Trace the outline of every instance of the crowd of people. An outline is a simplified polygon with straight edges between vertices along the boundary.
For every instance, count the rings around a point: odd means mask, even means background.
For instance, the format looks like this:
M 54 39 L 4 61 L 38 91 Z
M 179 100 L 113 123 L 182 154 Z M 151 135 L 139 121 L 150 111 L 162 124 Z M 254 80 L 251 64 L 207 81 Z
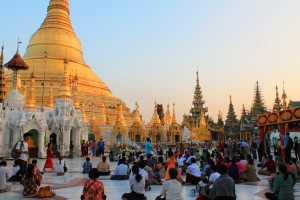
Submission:
M 154 149 L 149 137 L 145 144 L 145 152 L 123 152 L 119 155 L 113 155 L 112 151 L 107 155 L 105 152 L 105 143 L 102 139 L 98 142 L 92 141 L 88 142 L 82 141 L 81 152 L 83 157 L 85 157 L 85 161 L 82 165 L 82 174 L 88 174 L 90 179 L 84 185 L 83 190 L 82 199 L 106 199 L 103 182 L 98 178 L 101 176 L 110 176 L 110 180 L 128 180 L 130 185 L 129 192 L 120 196 L 125 200 L 142 200 L 146 199 L 145 193 L 151 189 L 151 185 L 161 185 L 161 193 L 157 196 L 156 200 L 164 199 L 169 200 L 183 200 L 182 192 L 182 187 L 186 184 L 195 185 L 195 188 L 202 188 L 198 192 L 202 199 L 218 200 L 223 199 L 236 199 L 235 185 L 244 182 L 254 182 L 261 181 L 258 175 L 265 176 L 268 181 L 271 191 L 265 194 L 266 198 L 281 200 L 287 199 L 294 200 L 293 188 L 297 181 L 300 180 L 300 172 L 297 163 L 299 157 L 297 153 L 292 157 L 291 150 L 297 151 L 299 147 L 297 138 L 291 139 L 288 133 L 280 139 L 282 139 L 284 148 L 284 159 L 282 159 L 281 152 L 277 146 L 280 143 L 274 137 L 273 142 L 265 142 L 258 137 L 245 141 L 233 140 L 229 139 L 218 143 L 214 143 L 216 148 L 213 148 L 212 142 L 207 141 L 204 143 L 207 149 L 185 149 L 185 145 L 181 143 L 178 150 L 176 147 L 165 150 L 158 148 Z M 13 172 L 11 177 L 5 160 L 0 162 L 0 193 L 10 190 L 5 181 L 19 182 L 24 185 L 23 197 L 38 197 L 41 192 L 41 188 L 42 176 L 48 169 L 55 170 L 58 176 L 63 176 L 67 170 L 64 159 L 60 156 L 55 165 L 52 160 L 53 154 L 51 142 L 48 144 L 46 161 L 42 172 L 37 166 L 37 160 L 32 160 L 29 164 L 28 151 L 28 140 L 29 134 L 25 133 L 23 137 L 23 140 L 16 145 L 16 151 L 21 155 L 14 161 Z M 90 156 L 99 156 L 99 161 L 97 165 L 93 167 Z M 118 163 L 115 169 L 111 169 L 110 162 L 117 161 Z M 273 148 L 272 151 L 263 151 L 269 148 Z M 54 194 L 50 188 L 49 196 Z

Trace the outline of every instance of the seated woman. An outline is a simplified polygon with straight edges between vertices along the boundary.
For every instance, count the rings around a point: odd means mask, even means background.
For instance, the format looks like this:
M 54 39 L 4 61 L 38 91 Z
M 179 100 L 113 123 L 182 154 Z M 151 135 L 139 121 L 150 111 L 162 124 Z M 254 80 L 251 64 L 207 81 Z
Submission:
M 163 195 L 166 199 L 167 200 L 183 200 L 182 193 L 182 185 L 181 183 L 177 181 L 177 177 L 178 173 L 176 169 L 174 168 L 170 168 L 169 171 L 170 179 L 164 182 L 163 185 L 162 190 L 160 196 L 162 197 Z
M 240 181 L 240 177 L 238 167 L 236 164 L 236 159 L 237 158 L 233 157 L 231 163 L 231 164 L 228 168 L 228 175 L 233 179 L 235 183 L 239 183 Z
M 116 168 L 114 172 L 114 176 L 113 174 L 110 178 L 110 180 L 125 180 L 129 179 L 129 172 L 130 170 L 127 164 L 126 163 L 126 158 L 124 157 L 119 161 L 119 164 Z
M 155 167 L 155 169 L 158 173 L 160 178 L 161 178 L 165 177 L 166 169 L 166 165 L 163 161 L 163 157 L 159 157 L 158 160 L 159 163 L 155 165 L 154 169 Z
M 30 164 L 29 164 L 27 168 L 26 173 L 23 179 L 22 178 L 22 183 L 24 187 L 23 194 L 24 197 L 27 198 L 33 198 L 38 196 L 39 187 L 41 184 L 40 178 L 39 178 L 37 174 L 34 174 L 34 165 Z
M 97 166 L 97 168 L 101 177 L 102 176 L 110 175 L 110 166 L 107 160 L 106 161 L 106 156 L 104 156 L 103 155 L 102 160 L 100 160 Z
M 186 175 L 186 183 L 190 183 L 194 185 L 198 184 L 201 179 L 201 174 L 199 166 L 196 164 L 196 160 L 195 158 L 191 158 L 191 162 L 192 164 L 187 167 L 186 172 L 187 172 Z
M 58 176 L 63 176 L 65 172 L 64 173 L 64 168 L 65 162 L 62 157 L 59 157 L 59 159 L 56 164 L 56 172 Z
M 276 173 L 276 163 L 273 159 L 273 156 L 272 155 L 268 155 L 268 159 L 264 164 L 260 170 L 259 169 L 258 174 L 262 175 L 266 175 L 269 176 L 274 173 Z M 266 170 L 263 169 L 266 168 Z
M 292 163 L 292 173 L 296 181 L 299 181 L 300 179 L 300 175 L 299 166 L 297 164 L 297 159 L 295 158 L 293 158 L 291 159 Z
M 106 197 L 104 193 L 104 187 L 102 182 L 98 179 L 99 177 L 99 173 L 98 169 L 94 168 L 89 171 L 89 178 L 91 179 L 84 183 L 83 193 L 82 197 L 85 197 L 82 199 L 99 200 L 105 200 L 106 198 Z
M 160 177 L 155 176 L 155 175 L 152 168 L 150 167 L 151 165 L 152 164 L 146 161 L 147 163 L 147 165 L 143 168 L 148 174 L 148 184 L 153 185 L 161 185 L 162 183 L 160 179 Z
M 133 165 L 132 170 L 133 176 L 130 177 L 129 181 L 130 185 L 131 193 L 125 193 L 122 195 L 122 199 L 125 200 L 144 200 L 147 198 L 144 196 L 145 190 L 145 177 L 143 177 L 140 173 L 139 175 L 139 170 L 140 170 L 138 165 Z
M 257 175 L 256 172 L 256 168 L 255 168 L 253 159 L 252 158 L 248 160 L 248 164 L 247 164 L 245 169 L 243 173 L 241 175 L 241 179 L 248 182 L 255 182 L 260 180 Z
M 271 176 L 270 176 L 268 180 L 273 187 L 272 188 L 272 193 L 270 192 L 265 193 L 265 197 L 268 199 L 283 199 L 294 200 L 293 182 L 292 178 L 287 169 L 286 165 L 282 164 L 280 164 L 279 167 L 279 174 L 274 174 Z

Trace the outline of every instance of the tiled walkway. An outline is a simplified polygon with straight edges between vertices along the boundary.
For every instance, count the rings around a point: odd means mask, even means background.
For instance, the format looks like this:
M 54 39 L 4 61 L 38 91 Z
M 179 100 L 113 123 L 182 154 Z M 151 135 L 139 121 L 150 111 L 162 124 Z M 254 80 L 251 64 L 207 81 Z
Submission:
M 52 172 L 46 172 L 43 176 L 43 180 L 42 185 L 50 185 L 55 190 L 56 196 L 50 199 L 80 199 L 80 195 L 82 194 L 83 185 L 86 180 L 88 180 L 88 175 L 84 175 L 81 173 L 82 169 L 82 164 L 85 159 L 81 158 L 77 158 L 72 160 L 66 159 L 66 164 L 70 171 L 64 175 L 66 176 L 56 176 L 56 174 Z M 252 184 L 241 183 L 236 185 L 237 200 L 259 200 L 264 199 L 264 193 L 268 190 L 267 177 L 265 176 L 260 176 L 262 181 Z M 121 199 L 122 194 L 129 191 L 129 185 L 128 180 L 122 181 L 116 181 L 108 180 L 108 177 L 100 177 L 104 184 L 105 190 L 106 195 L 108 200 L 117 200 Z M 7 200 L 12 200 L 23 199 L 22 194 L 23 185 L 16 184 L 11 186 L 12 188 L 10 192 L 0 194 L 0 199 Z M 147 200 L 154 200 L 156 196 L 158 196 L 161 190 L 161 186 L 151 186 L 152 190 L 146 192 Z M 188 196 L 190 189 L 194 188 L 194 186 L 188 185 L 183 186 L 182 194 L 185 200 L 194 200 L 197 198 Z M 300 199 L 300 183 L 297 183 L 295 187 L 295 199 Z M 40 159 L 38 161 L 38 165 L 42 170 L 45 160 Z M 96 167 L 99 158 L 92 159 L 93 167 Z M 111 169 L 115 169 L 116 163 L 111 163 Z M 8 166 L 12 166 L 12 161 L 8 161 Z M 57 161 L 54 159 L 54 163 Z

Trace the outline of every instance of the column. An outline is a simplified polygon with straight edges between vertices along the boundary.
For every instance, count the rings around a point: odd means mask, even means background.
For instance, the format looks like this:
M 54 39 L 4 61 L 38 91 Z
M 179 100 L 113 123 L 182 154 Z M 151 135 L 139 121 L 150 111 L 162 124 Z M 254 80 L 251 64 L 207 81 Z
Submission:
M 280 124 L 278 125 L 280 134 L 281 146 L 281 156 L 283 160 L 285 157 L 285 156 L 284 141 L 282 137 L 283 136 L 285 135 L 285 124 Z
M 40 130 L 39 134 L 38 143 L 39 147 L 38 145 L 38 157 L 40 158 L 44 158 L 46 157 L 45 146 L 44 142 L 45 134 L 45 130 L 43 129 L 41 130 Z
M 260 138 L 264 144 L 264 152 L 263 153 L 267 152 L 266 151 L 266 143 L 265 132 L 265 128 L 266 127 L 262 126 L 258 128 L 260 129 L 259 130 Z

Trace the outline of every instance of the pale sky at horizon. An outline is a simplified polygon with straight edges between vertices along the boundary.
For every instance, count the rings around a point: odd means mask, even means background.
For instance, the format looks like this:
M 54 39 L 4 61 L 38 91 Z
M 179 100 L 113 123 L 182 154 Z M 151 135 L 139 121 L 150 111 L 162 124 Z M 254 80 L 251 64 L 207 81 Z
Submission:
M 192 104 L 196 78 L 196 70 L 199 69 L 199 77 L 204 99 L 208 108 L 208 114 L 216 120 L 220 109 L 223 114 L 223 121 L 227 115 L 230 93 L 236 113 L 239 119 L 243 103 L 248 111 L 252 104 L 255 84 L 258 80 L 268 109 L 272 108 L 275 97 L 275 86 L 278 85 L 281 97 L 283 81 L 288 98 L 296 101 L 300 99 L 300 1 L 293 0 L 289 1 L 257 0 L 240 1 L 236 0 L 220 1 L 181 0 L 147 1 L 129 0 L 125 1 L 83 0 L 69 0 L 71 11 L 71 20 L 75 31 L 81 42 L 86 62 L 106 84 L 117 98 L 122 99 L 131 110 L 135 109 L 135 102 L 138 101 L 144 120 L 149 122 L 153 113 L 154 102 L 163 103 L 166 111 L 166 105 L 176 103 L 177 122 L 181 122 L 183 113 L 188 114 Z M 19 36 L 23 42 L 19 50 L 23 56 L 31 36 L 40 26 L 46 15 L 48 0 L 11 0 L 2 2 L 0 15 L 1 19 L 0 41 L 5 43 L 5 61 L 9 60 L 16 51 L 16 43 Z

